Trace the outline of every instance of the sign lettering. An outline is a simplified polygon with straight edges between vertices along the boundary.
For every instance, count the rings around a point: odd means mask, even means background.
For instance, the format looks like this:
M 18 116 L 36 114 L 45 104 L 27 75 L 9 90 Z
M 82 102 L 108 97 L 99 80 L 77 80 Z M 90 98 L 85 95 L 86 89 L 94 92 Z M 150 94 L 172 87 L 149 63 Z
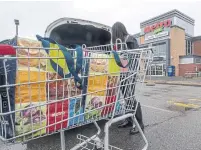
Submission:
M 144 29 L 144 33 L 147 33 L 152 32 L 157 29 L 166 27 L 166 28 L 171 26 L 172 25 L 172 21 L 170 20 L 164 20 L 166 21 L 159 22 L 153 25 L 145 27 Z
M 169 32 L 167 31 L 162 31 L 164 32 L 160 32 L 160 33 L 148 36 L 145 35 L 145 40 L 150 40 L 162 37 L 170 35 L 169 34 Z

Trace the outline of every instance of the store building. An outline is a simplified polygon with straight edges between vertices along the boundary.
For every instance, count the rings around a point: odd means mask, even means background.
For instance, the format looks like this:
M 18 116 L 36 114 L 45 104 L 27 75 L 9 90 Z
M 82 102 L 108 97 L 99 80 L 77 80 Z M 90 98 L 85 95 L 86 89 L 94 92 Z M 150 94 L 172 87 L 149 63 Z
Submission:
M 196 36 L 198 37 L 193 37 L 188 39 L 188 41 L 186 41 L 186 49 L 189 50 L 185 53 L 188 53 L 184 56 L 180 56 L 179 71 L 179 76 L 184 76 L 190 74 L 194 76 L 200 75 L 201 71 L 201 36 Z
M 186 71 L 181 71 L 185 64 L 181 64 L 187 55 L 190 57 L 190 55 L 194 55 L 197 59 L 201 54 L 201 41 L 199 37 L 194 37 L 194 28 L 195 20 L 190 17 L 177 10 L 173 10 L 168 12 L 140 23 L 141 32 L 134 35 L 139 43 L 140 47 L 147 47 L 152 45 L 154 48 L 154 57 L 149 73 L 154 76 L 163 76 L 167 75 L 167 68 L 171 65 L 175 66 L 175 76 L 180 76 Z

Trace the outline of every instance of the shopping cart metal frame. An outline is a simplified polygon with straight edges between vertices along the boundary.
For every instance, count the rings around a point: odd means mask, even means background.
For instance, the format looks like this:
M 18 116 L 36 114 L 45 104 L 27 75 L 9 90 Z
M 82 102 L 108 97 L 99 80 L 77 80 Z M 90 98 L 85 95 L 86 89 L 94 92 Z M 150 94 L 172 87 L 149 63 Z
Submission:
M 104 133 L 105 133 L 104 140 L 101 145 L 103 145 L 100 147 L 105 149 L 103 150 L 115 149 L 119 150 L 119 148 L 110 146 L 109 143 L 109 129 L 111 125 L 117 122 L 125 119 L 131 117 L 133 118 L 133 121 L 138 129 L 145 143 L 143 150 L 146 150 L 148 146 L 148 142 L 135 117 L 136 109 L 138 104 L 138 100 L 134 111 L 124 114 L 120 117 L 116 117 L 115 118 L 116 114 L 115 112 L 118 100 L 116 100 L 116 102 L 108 104 L 98 108 L 98 109 L 102 109 L 104 107 L 111 106 L 109 105 L 114 104 L 114 109 L 112 113 L 112 116 L 109 117 L 109 121 L 105 124 Z M 101 130 L 97 123 L 98 120 L 92 120 L 92 121 L 68 128 L 59 130 L 59 131 L 49 134 L 44 135 L 40 135 L 39 137 L 32 137 L 30 140 L 38 138 L 56 133 L 60 132 L 61 144 L 61 150 L 65 150 L 65 138 L 64 131 L 68 129 L 72 129 L 73 128 L 91 123 L 93 123 L 97 129 L 97 133 L 92 136 L 88 138 L 82 135 L 78 135 L 78 138 L 81 142 L 72 148 L 71 150 L 75 150 L 80 148 L 85 149 L 87 149 L 87 144 L 89 143 L 97 146 L 97 141 L 101 143 L 100 140 L 99 136 L 101 132 Z M 128 57 L 128 53 L 129 54 L 138 52 L 140 57 L 138 58 L 139 60 L 144 59 L 146 59 L 146 65 L 143 72 L 141 74 L 139 71 L 140 66 L 137 67 L 135 73 L 134 72 L 127 78 L 121 81 L 122 82 L 135 75 L 137 75 L 138 79 L 138 82 L 143 83 L 148 67 L 149 64 L 152 60 L 152 48 L 147 48 L 131 50 L 127 50 L 127 45 L 124 43 L 115 44 L 118 48 L 120 44 L 120 50 L 119 48 L 118 53 L 122 53 L 126 55 L 123 57 Z M 114 45 L 110 44 L 106 45 L 104 45 L 92 47 L 86 47 L 86 45 L 83 45 L 82 47 L 84 51 L 99 53 L 99 52 L 110 53 L 113 48 Z M 0 59 L 26 59 L 22 57 L 11 57 L 8 55 L 12 55 L 12 52 L 9 51 L 9 53 L 0 53 L 0 55 L 4 56 L 5 57 L 0 57 Z M 16 110 L 5 113 L 0 112 L 0 117 L 14 113 L 15 113 L 20 110 Z M 38 132 L 41 128 L 36 130 L 32 130 L 28 133 L 21 135 L 20 136 L 24 136 L 30 133 L 32 133 L 38 130 Z M 7 83 L 2 87 L 6 87 L 7 89 L 12 86 Z M 13 50 L 13 48 L 17 50 L 23 48 L 21 47 L 11 47 L 12 49 Z M 61 123 L 66 120 L 63 120 L 50 125 L 57 125 L 55 124 Z M 2 141 L 8 141 L 6 138 L 0 137 Z M 13 138 L 9 139 L 9 141 L 12 140 L 16 139 L 18 136 L 14 136 Z M 53 59 L 62 59 L 59 57 L 50 57 Z M 51 104 L 51 101 L 50 103 L 46 103 L 42 105 L 40 103 L 40 106 Z M 43 49 L 42 47 L 40 48 L 27 48 L 30 49 Z M 36 59 L 39 57 L 30 57 L 32 58 L 27 58 L 30 59 Z M 4 71 L 6 71 L 6 66 L 4 62 Z M 118 89 L 118 96 L 120 93 L 120 86 Z M 142 56 L 142 53 L 147 55 L 146 57 Z M 16 51 L 13 51 L 13 56 L 14 55 L 16 54 Z M 69 117 L 67 120 L 74 119 L 70 117 Z M 41 59 L 48 59 L 47 57 L 45 58 L 38 58 Z M 107 117 L 101 119 L 108 119 L 108 115 Z M 93 110 L 86 112 L 89 113 L 93 111 Z M 46 129 L 49 126 L 45 126 Z M 96 142 L 90 142 L 92 141 L 96 141 Z M 78 115 L 82 115 L 84 114 L 80 114 Z M 54 49 L 57 50 L 59 49 Z M 126 54 L 125 52 L 126 49 Z M 8 95 L 8 90 L 7 93 Z

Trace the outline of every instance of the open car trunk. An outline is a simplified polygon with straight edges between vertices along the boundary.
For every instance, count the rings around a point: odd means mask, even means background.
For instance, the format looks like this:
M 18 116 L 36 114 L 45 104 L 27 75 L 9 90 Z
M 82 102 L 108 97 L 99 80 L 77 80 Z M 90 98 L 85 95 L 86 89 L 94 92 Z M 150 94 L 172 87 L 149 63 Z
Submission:
M 101 45 L 110 44 L 111 40 L 111 33 L 109 27 L 105 26 L 104 25 L 88 21 L 81 20 L 75 19 L 72 20 L 72 19 L 65 18 L 65 23 L 63 19 L 59 24 L 59 21 L 57 19 L 55 26 L 54 24 L 49 26 L 49 27 L 51 31 L 46 30 L 46 35 L 53 39 L 59 43 L 67 47 L 68 47 L 75 44 L 80 44 L 78 45 L 86 44 L 86 46 L 96 46 Z

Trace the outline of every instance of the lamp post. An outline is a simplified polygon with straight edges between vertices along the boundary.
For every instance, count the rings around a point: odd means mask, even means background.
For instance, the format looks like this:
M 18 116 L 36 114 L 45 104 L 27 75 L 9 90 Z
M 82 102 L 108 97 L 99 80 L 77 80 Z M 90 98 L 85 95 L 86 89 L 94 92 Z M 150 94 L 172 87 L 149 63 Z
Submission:
M 18 32 L 19 20 L 15 19 L 14 18 L 14 22 L 16 26 L 16 35 L 15 36 L 16 44 L 17 46 L 18 38 Z

